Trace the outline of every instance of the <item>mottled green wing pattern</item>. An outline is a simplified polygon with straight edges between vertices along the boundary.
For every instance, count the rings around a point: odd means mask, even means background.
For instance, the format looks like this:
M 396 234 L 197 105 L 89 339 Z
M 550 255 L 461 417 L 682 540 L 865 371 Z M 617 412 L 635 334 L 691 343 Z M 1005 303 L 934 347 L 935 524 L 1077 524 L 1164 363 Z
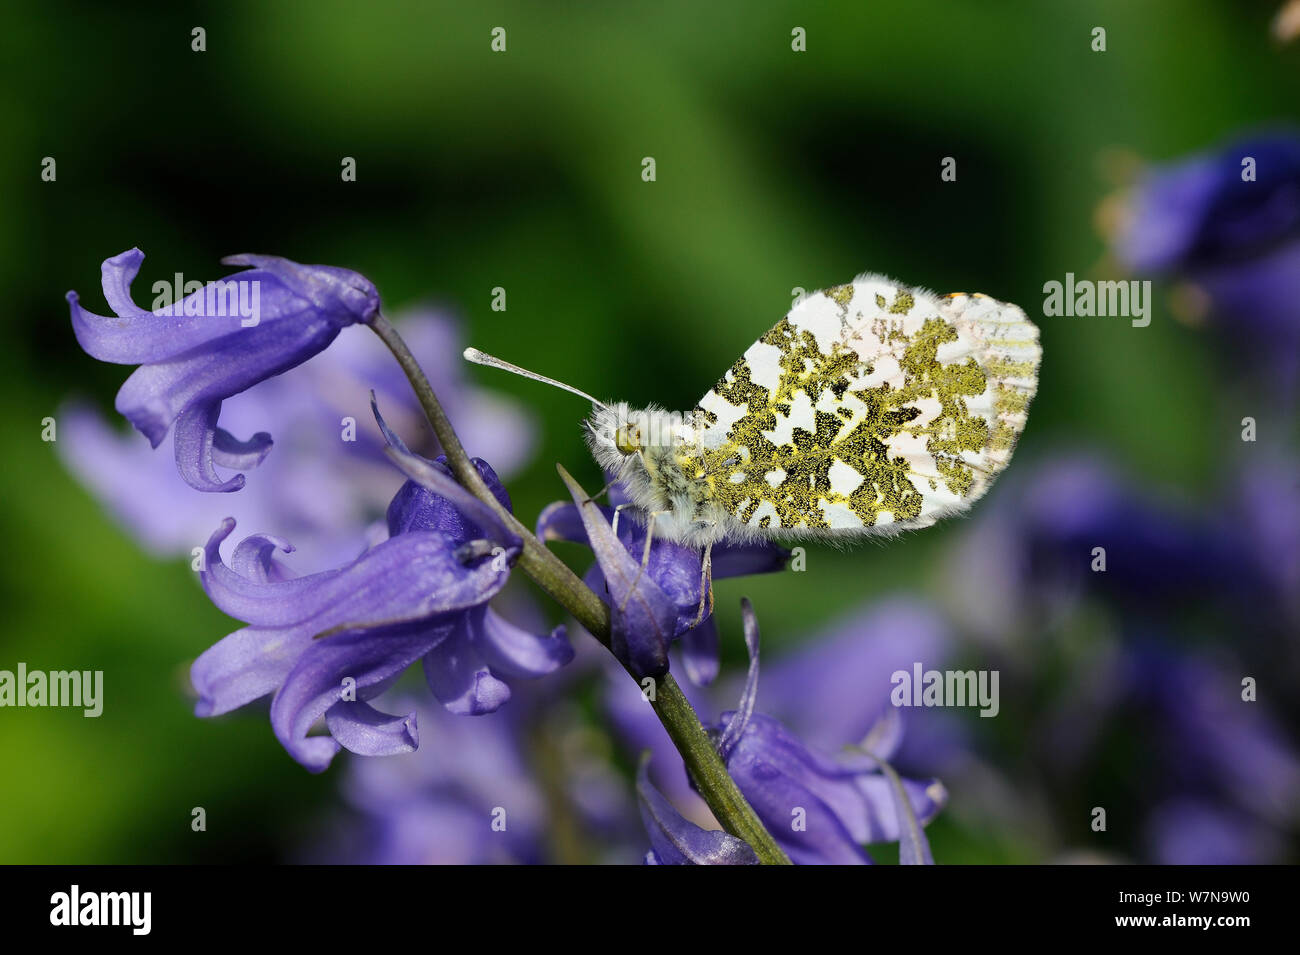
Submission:
M 714 502 L 743 523 L 756 528 L 865 533 L 922 527 L 972 504 L 1008 462 L 1035 390 L 1040 353 L 1037 329 L 1018 308 L 981 295 L 958 294 L 942 298 L 866 274 L 849 284 L 808 295 L 744 354 L 696 407 L 697 453 Z

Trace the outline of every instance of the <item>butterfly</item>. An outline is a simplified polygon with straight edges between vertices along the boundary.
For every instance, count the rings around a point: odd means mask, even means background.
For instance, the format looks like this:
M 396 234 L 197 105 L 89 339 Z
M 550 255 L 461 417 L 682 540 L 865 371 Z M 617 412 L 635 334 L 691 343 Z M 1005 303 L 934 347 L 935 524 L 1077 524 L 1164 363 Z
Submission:
M 604 403 L 577 389 L 468 348 L 465 358 L 563 388 L 590 401 L 593 411 L 585 423 L 586 439 L 595 460 L 625 488 L 630 505 L 643 514 L 652 534 L 702 549 L 706 575 L 711 546 L 721 541 L 820 539 L 835 542 L 920 528 L 970 508 L 1009 463 L 1035 393 L 1041 356 L 1038 330 L 1020 308 L 979 293 L 939 296 L 872 273 L 842 285 L 799 297 L 783 319 L 753 344 L 689 413 Z

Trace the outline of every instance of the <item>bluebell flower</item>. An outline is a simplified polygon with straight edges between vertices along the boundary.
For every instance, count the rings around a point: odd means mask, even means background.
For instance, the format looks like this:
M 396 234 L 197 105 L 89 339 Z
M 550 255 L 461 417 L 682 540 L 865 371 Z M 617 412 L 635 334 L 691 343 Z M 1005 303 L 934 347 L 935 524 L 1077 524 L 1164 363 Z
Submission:
M 879 731 L 869 732 L 864 740 L 845 740 L 859 746 L 835 758 L 809 747 L 778 721 L 755 711 L 759 669 L 759 634 L 752 608 L 744 601 L 745 634 L 751 660 L 746 685 L 737 709 L 723 714 L 711 731 L 729 773 L 776 841 L 796 864 L 863 864 L 872 861 L 863 846 L 869 843 L 900 842 L 900 861 L 918 863 L 933 861 L 922 829 L 941 811 L 947 800 L 946 790 L 936 779 L 925 782 L 900 779 L 885 763 L 893 754 L 901 738 L 892 719 L 884 720 Z
M 272 530 L 296 544 L 291 566 L 303 573 L 332 568 L 351 560 L 383 537 L 385 510 L 403 480 L 382 452 L 386 442 L 369 415 L 369 391 L 377 391 L 395 428 L 425 439 L 412 445 L 428 458 L 437 455 L 436 444 L 406 379 L 391 354 L 369 329 L 349 326 L 321 355 L 222 403 L 222 423 L 237 434 L 262 429 L 281 437 L 274 452 L 259 465 L 259 477 L 235 496 L 198 494 L 181 479 L 170 456 L 157 454 L 135 434 L 120 433 L 98 410 L 77 402 L 60 409 L 58 453 L 65 465 L 146 551 L 161 557 L 190 554 L 225 516 L 234 516 L 240 526 Z M 473 453 L 489 461 L 504 480 L 517 471 L 532 453 L 535 430 L 522 407 L 498 394 L 472 386 L 463 376 L 457 327 L 448 316 L 418 310 L 394 318 L 403 337 L 428 374 L 453 423 L 470 439 Z
M 742 865 L 759 864 L 752 848 L 745 841 L 720 830 L 707 830 L 685 819 L 655 787 L 648 777 L 649 758 L 647 754 L 638 768 L 636 786 L 640 811 L 651 845 L 644 862 L 653 865 Z
M 855 747 L 833 756 L 807 744 L 776 719 L 756 711 L 759 680 L 759 634 L 753 613 L 746 600 L 744 608 L 746 642 L 750 653 L 750 666 L 737 710 L 724 712 L 716 723 L 706 727 L 735 783 L 778 844 L 796 864 L 870 864 L 864 844 L 900 842 L 900 859 L 919 863 L 931 860 L 923 829 L 946 804 L 948 794 L 940 782 L 899 779 L 887 762 L 896 754 L 901 737 L 896 717 L 887 714 L 862 737 L 840 740 Z M 685 839 L 699 824 L 683 817 L 672 830 Z M 619 722 L 626 728 L 629 722 L 624 716 Z
M 777 720 L 811 749 L 834 753 L 848 742 L 887 735 L 888 743 L 874 748 L 898 767 L 932 773 L 959 773 L 971 760 L 969 733 L 960 717 L 948 708 L 914 709 L 904 713 L 891 705 L 892 675 L 900 669 L 910 673 L 916 661 L 927 669 L 942 668 L 955 652 L 949 624 L 934 606 L 913 598 L 900 596 L 872 602 L 813 633 L 775 661 L 765 663 L 757 709 Z M 675 748 L 636 687 L 620 671 L 609 674 L 603 698 L 608 719 L 630 752 L 649 751 L 654 755 L 649 770 L 656 785 L 686 817 L 702 824 L 712 820 L 707 808 L 682 771 Z M 729 678 L 718 683 L 707 695 L 690 684 L 681 685 L 697 712 L 717 711 L 717 701 L 736 699 L 743 691 L 743 683 Z
M 679 640 L 687 676 L 698 685 L 709 685 L 719 672 L 718 631 L 710 607 L 697 625 L 702 597 L 701 551 L 656 536 L 651 542 L 649 558 L 642 571 L 647 529 L 645 524 L 626 509 L 620 515 L 616 536 L 611 523 L 615 508 L 628 500 L 622 486 L 616 483 L 610 486 L 608 508 L 586 500 L 575 484 L 570 489 L 575 501 L 551 503 L 539 516 L 535 533 L 544 541 L 562 540 L 590 545 L 597 559 L 583 580 L 611 606 L 615 655 L 639 676 L 663 674 L 668 668 L 668 648 Z M 790 552 L 771 542 L 737 544 L 724 542 L 712 547 L 712 575 L 714 579 L 783 570 Z M 637 597 L 627 599 L 635 582 Z
M 508 679 L 537 677 L 563 666 L 573 655 L 560 627 L 550 635 L 531 634 L 497 616 L 486 604 L 504 587 L 521 542 L 487 506 L 456 484 L 443 464 L 421 460 L 394 440 L 415 479 L 401 488 L 389 511 L 390 537 L 341 569 L 293 578 L 274 555 L 291 548 L 283 540 L 262 535 L 247 538 L 235 549 L 230 568 L 223 563 L 219 548 L 235 524 L 226 520 L 209 541 L 202 581 L 211 599 L 222 611 L 249 623 L 201 655 L 192 668 L 192 679 L 200 698 L 195 711 L 202 716 L 222 714 L 273 692 L 271 722 L 278 738 L 292 755 L 313 772 L 323 770 L 341 746 L 362 755 L 385 755 L 412 750 L 419 744 L 414 714 L 398 717 L 380 713 L 366 702 L 384 691 L 413 662 L 422 659 L 430 690 L 451 712 L 472 715 L 494 711 L 510 698 Z M 503 505 L 509 500 L 489 466 L 477 460 L 478 469 Z M 330 736 L 308 736 L 314 722 L 324 716 Z
M 140 365 L 117 392 L 116 407 L 156 448 L 173 429 L 176 466 L 183 480 L 200 491 L 237 492 L 246 483 L 241 473 L 223 481 L 216 466 L 242 471 L 256 466 L 271 449 L 272 436 L 262 431 L 243 441 L 218 426 L 222 402 L 262 381 L 293 368 L 327 348 L 344 326 L 372 321 L 380 306 L 375 286 L 354 271 L 326 266 L 306 266 L 272 256 L 242 255 L 225 258 L 224 264 L 250 266 L 222 283 L 212 283 L 178 303 L 151 312 L 136 306 L 129 293 L 144 256 L 135 248 L 103 262 L 103 291 L 116 317 L 102 317 L 83 309 L 75 292 L 68 293 L 74 331 L 81 347 L 91 356 L 106 362 Z M 252 308 L 231 307 L 228 288 L 245 297 Z

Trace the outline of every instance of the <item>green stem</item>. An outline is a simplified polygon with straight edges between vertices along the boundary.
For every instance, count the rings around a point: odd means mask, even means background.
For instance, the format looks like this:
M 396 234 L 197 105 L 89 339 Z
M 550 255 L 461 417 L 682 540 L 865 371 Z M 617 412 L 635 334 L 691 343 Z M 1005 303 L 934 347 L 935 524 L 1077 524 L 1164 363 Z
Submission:
M 495 510 L 523 543 L 518 566 L 606 647 L 610 647 L 610 611 L 604 602 L 567 566 L 496 500 L 473 465 L 418 362 L 387 317 L 377 315 L 371 327 L 393 354 L 406 375 L 440 443 L 449 467 L 460 483 Z M 683 759 L 703 798 L 725 830 L 749 843 L 764 864 L 789 864 L 789 859 L 772 838 L 736 786 L 693 709 L 670 673 L 657 680 L 652 706 Z

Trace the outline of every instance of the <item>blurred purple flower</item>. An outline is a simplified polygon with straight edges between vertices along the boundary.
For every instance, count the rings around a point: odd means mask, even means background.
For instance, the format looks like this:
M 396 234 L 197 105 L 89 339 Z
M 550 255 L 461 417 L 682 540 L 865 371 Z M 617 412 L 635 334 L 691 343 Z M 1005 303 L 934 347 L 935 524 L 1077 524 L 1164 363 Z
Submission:
M 873 602 L 805 640 L 794 651 L 765 666 L 763 682 L 758 691 L 761 710 L 780 720 L 810 745 L 830 752 L 848 741 L 865 739 L 872 730 L 894 722 L 907 758 L 895 761 L 933 766 L 953 748 L 952 732 L 938 711 L 926 709 L 910 711 L 905 718 L 890 702 L 893 674 L 900 670 L 911 673 L 914 663 L 920 662 L 926 670 L 941 668 L 953 653 L 951 629 L 937 609 L 915 598 L 897 597 Z
M 416 448 L 432 458 L 437 449 L 405 377 L 387 349 L 367 328 L 344 328 L 332 346 L 312 360 L 224 402 L 221 419 L 237 432 L 263 427 L 277 435 L 277 449 L 259 466 L 262 477 L 234 496 L 197 494 L 179 478 L 173 460 L 155 453 L 136 436 L 118 433 L 97 410 L 75 403 L 61 410 L 58 450 L 66 466 L 149 552 L 161 556 L 190 553 L 227 514 L 236 518 L 240 526 L 271 529 L 298 544 L 292 565 L 303 572 L 326 569 L 351 560 L 382 537 L 384 511 L 402 480 L 382 454 L 383 438 L 368 415 L 369 391 L 376 390 L 399 431 L 427 436 Z M 397 320 L 403 336 L 428 373 L 452 420 L 466 437 L 471 451 L 494 463 L 504 477 L 518 469 L 532 452 L 534 428 L 521 408 L 462 379 L 457 330 L 451 320 L 430 312 L 414 312 Z
M 554 679 L 525 687 L 510 707 L 471 720 L 453 716 L 444 709 L 402 699 L 393 700 L 393 708 L 415 710 L 422 731 L 421 749 L 399 760 L 350 760 L 343 781 L 343 795 L 353 812 L 317 835 L 306 861 L 372 864 L 484 864 L 595 861 L 632 864 L 643 854 L 639 820 L 624 779 L 606 757 L 603 735 L 594 732 Z M 511 608 L 527 618 L 533 608 L 526 602 Z
M 1134 205 L 1135 218 L 1119 244 L 1125 260 L 1135 268 L 1144 271 L 1196 271 L 1254 255 L 1300 236 L 1300 138 L 1288 130 L 1236 140 L 1218 149 L 1153 169 L 1139 186 Z M 1248 157 L 1254 161 L 1254 176 L 1246 179 L 1244 162 Z
M 1300 631 L 1300 461 L 1282 454 L 1255 454 L 1237 476 L 1231 497 L 1240 535 L 1249 542 L 1254 565 L 1269 584 L 1291 633 Z
M 709 609 L 697 626 L 702 594 L 701 552 L 663 538 L 653 538 L 644 573 L 641 569 L 646 540 L 647 527 L 625 508 L 620 515 L 616 539 L 611 524 L 615 507 L 628 503 L 622 486 L 614 483 L 609 490 L 609 508 L 582 501 L 580 492 L 574 491 L 574 502 L 555 502 L 541 512 L 535 530 L 541 540 L 562 540 L 590 545 L 598 560 L 584 577 L 585 582 L 614 609 L 615 654 L 639 675 L 659 675 L 668 669 L 668 647 L 680 638 L 684 665 L 690 680 L 698 685 L 709 685 L 718 673 L 718 637 L 715 619 Z M 712 576 L 716 579 L 782 570 L 790 553 L 773 543 L 745 544 L 720 543 L 712 550 Z M 635 581 L 637 598 L 627 599 Z
M 184 480 L 199 491 L 234 492 L 245 486 L 243 474 L 222 481 L 215 465 L 242 471 L 256 466 L 271 449 L 271 436 L 263 431 L 242 442 L 217 425 L 223 400 L 294 367 L 326 349 L 345 325 L 371 322 L 379 309 L 378 293 L 370 282 L 354 271 L 324 266 L 305 266 L 277 257 L 253 255 L 227 256 L 223 264 L 251 266 L 247 270 L 186 297 L 183 301 L 151 312 L 137 307 L 129 295 L 144 255 L 137 248 L 103 262 L 103 292 L 116 317 L 105 318 L 82 309 L 75 291 L 67 294 L 77 341 L 88 354 L 102 361 L 140 365 L 117 392 L 116 409 L 157 448 L 173 425 L 176 467 Z
M 362 760 L 349 763 L 343 785 L 344 798 L 359 815 L 359 823 L 332 832 L 321 847 L 328 861 L 386 865 L 539 863 L 546 860 L 546 804 L 521 745 L 518 723 L 505 710 L 470 721 L 412 701 L 398 701 L 416 710 L 425 738 L 420 752 L 399 760 Z
M 209 541 L 202 579 L 209 596 L 221 610 L 252 625 L 230 635 L 199 657 L 191 671 L 199 695 L 198 716 L 218 715 L 274 692 L 270 718 L 278 738 L 294 757 L 312 771 L 324 770 L 340 746 L 363 755 L 386 755 L 415 749 L 418 740 L 414 715 L 390 718 L 365 702 L 382 692 L 414 661 L 422 658 L 430 690 L 450 711 L 470 715 L 493 711 L 510 698 L 506 679 L 536 677 L 562 667 L 573 655 L 561 628 L 549 636 L 531 634 L 503 620 L 485 605 L 504 585 L 521 544 L 489 508 L 458 485 L 443 465 L 412 456 L 394 439 L 406 467 L 423 486 L 408 482 L 394 499 L 388 518 L 392 536 L 344 567 L 304 577 L 292 577 L 273 555 L 290 547 L 283 540 L 260 535 L 248 538 L 235 549 L 231 568 L 223 565 L 219 546 L 235 525 L 228 519 Z M 476 460 L 481 475 L 505 506 L 509 499 L 487 463 Z M 324 715 L 331 736 L 308 737 L 312 724 Z
M 1153 864 L 1162 865 L 1249 865 L 1276 862 L 1280 856 L 1277 834 L 1237 811 L 1194 799 L 1176 799 L 1154 808 L 1147 822 L 1147 850 Z
M 1264 700 L 1244 700 L 1242 681 L 1251 671 L 1222 652 L 1188 650 L 1183 639 L 1145 630 L 1127 634 L 1122 645 L 1074 663 L 1072 681 L 1051 713 L 1040 721 L 1042 760 L 1064 784 L 1077 789 L 1092 760 L 1107 760 L 1106 743 L 1120 735 L 1136 753 L 1130 771 L 1146 811 L 1146 848 L 1160 864 L 1252 864 L 1276 862 L 1285 855 L 1285 833 L 1295 825 L 1300 796 L 1300 756 Z
M 1144 724 L 1162 736 L 1158 747 L 1162 782 L 1179 793 L 1198 792 L 1213 795 L 1273 826 L 1285 828 L 1296 821 L 1296 807 L 1300 805 L 1300 756 L 1272 716 L 1265 701 L 1243 701 L 1242 679 L 1251 674 L 1241 664 L 1203 654 L 1189 654 L 1144 639 L 1125 657 L 1127 703 L 1142 710 Z
M 1099 459 L 1080 454 L 1055 460 L 1012 477 L 1010 485 L 992 501 L 952 560 L 952 600 L 966 626 L 994 638 L 1038 629 L 1074 606 L 1084 594 L 1107 597 L 1131 611 L 1185 604 L 1190 599 L 1202 599 L 1232 610 L 1255 605 L 1270 594 L 1247 540 L 1236 524 L 1222 515 L 1208 518 L 1149 496 L 1125 484 L 1109 465 Z
M 1247 345 L 1249 356 L 1271 366 L 1288 396 L 1294 386 L 1300 347 L 1300 137 L 1288 130 L 1234 141 L 1216 150 L 1152 170 L 1135 190 L 1128 229 L 1116 241 L 1121 261 L 1139 273 L 1162 273 L 1190 281 L 1208 296 L 1211 314 L 1222 326 L 1230 342 Z M 1254 175 L 1247 178 L 1247 160 Z

